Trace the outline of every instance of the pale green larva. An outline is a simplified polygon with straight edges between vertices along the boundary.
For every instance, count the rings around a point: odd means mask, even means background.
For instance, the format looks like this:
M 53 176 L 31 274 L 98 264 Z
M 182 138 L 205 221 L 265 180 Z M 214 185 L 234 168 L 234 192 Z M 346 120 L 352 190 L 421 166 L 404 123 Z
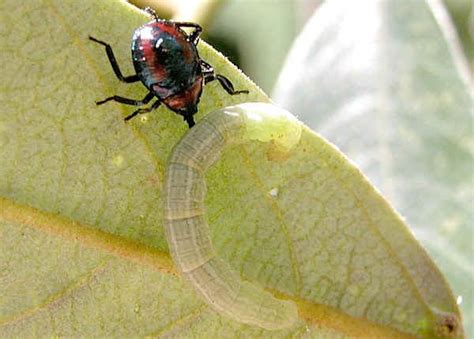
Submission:
M 233 143 L 242 143 L 250 140 L 271 141 L 284 151 L 288 151 L 300 141 L 301 126 L 294 116 L 282 109 L 269 104 L 259 103 L 246 103 L 218 110 L 209 114 L 187 133 L 175 147 L 169 159 L 166 172 L 164 198 L 165 227 L 168 244 L 175 264 L 195 289 L 213 309 L 237 321 L 271 330 L 286 328 L 295 323 L 298 317 L 296 306 L 293 302 L 278 299 L 258 285 L 241 279 L 239 275 L 224 261 L 218 257 L 211 242 L 209 227 L 206 222 L 204 201 L 206 190 L 203 172 L 219 158 L 223 146 Z

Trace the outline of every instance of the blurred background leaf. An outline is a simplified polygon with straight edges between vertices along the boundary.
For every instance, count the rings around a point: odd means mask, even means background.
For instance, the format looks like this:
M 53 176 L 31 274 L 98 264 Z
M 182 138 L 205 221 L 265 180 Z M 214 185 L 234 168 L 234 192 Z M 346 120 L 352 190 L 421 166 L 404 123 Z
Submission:
M 157 10 L 161 17 L 198 22 L 204 27 L 203 37 L 237 65 L 265 91 L 271 93 L 287 54 L 294 40 L 312 14 L 324 1 L 320 0 L 170 0 L 131 0 L 131 2 L 142 8 L 149 6 Z M 470 0 L 443 0 L 453 20 L 454 28 L 458 33 L 461 41 L 463 50 L 467 56 L 471 70 L 474 68 L 474 3 Z M 424 1 L 422 0 L 406 0 L 410 1 Z
M 474 2 L 470 0 L 444 0 L 447 9 L 453 21 L 454 26 L 459 36 L 464 51 L 467 57 L 470 67 L 471 75 L 474 70 Z
M 360 168 L 405 217 L 415 233 L 439 264 L 452 286 L 465 313 L 464 319 L 468 330 L 472 335 L 474 269 L 473 262 L 473 194 L 472 177 L 473 173 L 472 88 L 470 74 L 446 12 L 439 1 L 401 1 L 388 0 L 355 2 L 332 1 L 324 4 L 309 22 L 291 50 L 276 87 L 273 99 L 290 111 L 299 113 L 302 120 L 340 147 Z

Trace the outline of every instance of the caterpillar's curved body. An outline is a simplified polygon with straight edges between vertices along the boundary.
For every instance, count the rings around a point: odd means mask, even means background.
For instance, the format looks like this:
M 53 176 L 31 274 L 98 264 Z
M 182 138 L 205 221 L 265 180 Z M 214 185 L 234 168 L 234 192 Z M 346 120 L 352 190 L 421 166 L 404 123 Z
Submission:
M 297 311 L 294 302 L 278 299 L 257 285 L 243 280 L 227 263 L 218 257 L 211 243 L 209 227 L 206 222 L 204 201 L 206 190 L 204 173 L 219 157 L 224 146 L 231 143 L 241 143 L 249 140 L 272 141 L 278 146 L 288 150 L 300 140 L 301 126 L 292 115 L 283 110 L 269 104 L 257 103 L 249 103 L 230 107 L 210 113 L 195 127 L 191 129 L 175 147 L 170 157 L 166 173 L 165 186 L 165 226 L 167 239 L 174 262 L 183 275 L 215 310 L 241 322 L 258 326 L 268 329 L 281 329 L 291 325 L 297 320 Z

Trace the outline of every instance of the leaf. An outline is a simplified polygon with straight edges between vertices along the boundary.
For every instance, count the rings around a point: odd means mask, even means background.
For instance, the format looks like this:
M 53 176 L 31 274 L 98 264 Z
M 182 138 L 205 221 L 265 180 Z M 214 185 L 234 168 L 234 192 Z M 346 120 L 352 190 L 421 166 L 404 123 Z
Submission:
M 131 74 L 129 47 L 131 32 L 149 18 L 125 2 L 67 1 L 18 1 L 6 0 L 1 7 L 2 25 L 0 61 L 5 67 L 1 74 L 0 165 L 0 334 L 7 337 L 82 336 L 86 337 L 161 336 L 200 337 L 255 336 L 377 336 L 436 335 L 455 328 L 459 313 L 451 292 L 440 273 L 397 215 L 349 161 L 332 146 L 306 128 L 300 143 L 289 157 L 283 157 L 264 144 L 255 142 L 225 151 L 221 161 L 208 172 L 207 212 L 216 249 L 244 278 L 260 284 L 280 297 L 292 299 L 297 303 L 301 320 L 293 327 L 277 333 L 241 324 L 220 316 L 205 305 L 176 273 L 168 254 L 162 227 L 161 191 L 165 164 L 172 147 L 187 129 L 185 123 L 175 114 L 163 108 L 124 124 L 123 119 L 132 109 L 112 102 L 97 108 L 94 101 L 115 94 L 136 98 L 145 96 L 141 85 L 123 85 L 115 78 L 102 48 L 88 41 L 88 34 L 112 44 L 124 74 Z M 210 47 L 200 42 L 200 55 L 233 81 L 236 87 L 250 89 L 249 96 L 230 97 L 214 82 L 205 87 L 197 120 L 207 112 L 238 102 L 269 100 L 258 88 Z
M 275 100 L 284 107 L 299 113 L 302 120 L 333 142 L 355 162 L 371 180 L 408 220 L 417 236 L 436 260 L 454 288 L 455 294 L 462 296 L 462 307 L 469 336 L 474 336 L 474 313 L 472 287 L 474 283 L 473 239 L 472 132 L 472 82 L 445 11 L 439 1 L 397 1 L 389 0 L 384 2 L 328 3 L 311 20 L 292 48 L 275 90 Z

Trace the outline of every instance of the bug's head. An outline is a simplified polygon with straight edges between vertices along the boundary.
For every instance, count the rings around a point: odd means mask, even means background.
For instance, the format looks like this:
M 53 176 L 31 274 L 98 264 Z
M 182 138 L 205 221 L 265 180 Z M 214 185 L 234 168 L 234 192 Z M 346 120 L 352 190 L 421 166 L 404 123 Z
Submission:
M 195 124 L 193 115 L 197 113 L 197 105 L 189 105 L 189 106 L 181 108 L 178 111 L 177 109 L 177 113 L 183 117 L 183 120 L 187 122 L 189 127 L 193 127 Z
M 183 116 L 191 116 L 197 113 L 198 110 L 196 105 L 194 103 L 190 103 L 190 104 L 178 109 L 178 114 L 182 115 Z

